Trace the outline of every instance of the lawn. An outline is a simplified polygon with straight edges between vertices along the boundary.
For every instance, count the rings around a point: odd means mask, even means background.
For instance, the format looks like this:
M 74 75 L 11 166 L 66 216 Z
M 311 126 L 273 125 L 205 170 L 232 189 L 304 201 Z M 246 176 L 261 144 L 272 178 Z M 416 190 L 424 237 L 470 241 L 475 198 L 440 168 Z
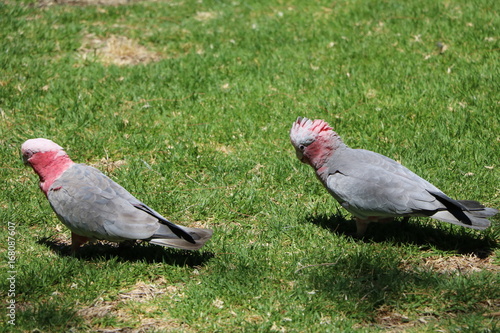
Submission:
M 350 147 L 373 150 L 397 160 L 454 198 L 475 200 L 500 209 L 500 71 L 499 2 L 495 0 L 341 1 L 235 1 L 5 0 L 0 2 L 0 173 L 3 189 L 0 193 L 1 242 L 0 295 L 3 302 L 1 332 L 272 332 L 492 332 L 500 330 L 500 215 L 492 218 L 492 227 L 482 233 L 421 217 L 385 225 L 371 224 L 364 239 L 351 238 L 355 223 L 318 182 L 311 168 L 298 162 L 287 135 L 296 116 L 326 119 Z M 74 161 L 97 167 L 150 206 L 180 225 L 214 229 L 214 236 L 201 251 L 189 252 L 140 243 L 124 249 L 106 241 L 85 245 L 76 257 L 69 254 L 70 233 L 57 219 L 39 188 L 37 175 L 20 161 L 19 147 L 27 138 L 46 137 L 63 146 Z

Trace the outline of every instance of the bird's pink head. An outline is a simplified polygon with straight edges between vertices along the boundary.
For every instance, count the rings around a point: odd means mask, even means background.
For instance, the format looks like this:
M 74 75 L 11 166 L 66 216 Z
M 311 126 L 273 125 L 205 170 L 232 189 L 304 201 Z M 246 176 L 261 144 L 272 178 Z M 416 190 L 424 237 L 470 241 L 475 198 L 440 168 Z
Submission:
M 298 117 L 291 128 L 290 135 L 291 142 L 295 149 L 298 159 L 315 167 L 318 161 L 323 159 L 341 143 L 340 139 L 330 126 L 323 119 L 311 120 L 307 118 Z
M 39 138 L 34 139 L 30 139 L 24 142 L 21 147 L 21 152 L 23 159 L 24 163 L 29 163 L 29 160 L 36 154 L 41 153 L 54 152 L 58 156 L 67 155 L 63 148 L 49 139 Z
M 29 164 L 40 177 L 40 186 L 43 192 L 46 194 L 53 182 L 69 167 L 74 163 L 67 155 L 63 148 L 50 140 L 42 138 L 38 138 L 36 139 L 31 139 L 24 142 L 21 147 L 21 152 L 24 163 Z

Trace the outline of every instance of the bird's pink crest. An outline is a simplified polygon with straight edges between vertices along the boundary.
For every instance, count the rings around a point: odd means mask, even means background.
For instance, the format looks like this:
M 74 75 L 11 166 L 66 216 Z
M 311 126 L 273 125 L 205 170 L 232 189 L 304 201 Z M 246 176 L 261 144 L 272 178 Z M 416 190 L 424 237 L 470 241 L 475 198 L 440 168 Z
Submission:
M 30 156 L 37 153 L 41 153 L 53 151 L 58 153 L 58 155 L 66 155 L 63 148 L 57 144 L 50 140 L 42 138 L 37 138 L 35 139 L 30 139 L 24 142 L 21 147 L 21 152 L 23 156 Z
M 325 132 L 332 131 L 332 128 L 323 120 L 318 119 L 313 121 L 307 118 L 299 117 L 294 123 L 290 132 L 290 138 L 294 144 L 301 142 L 305 142 L 305 143 L 314 141 L 318 136 Z
M 328 131 L 333 129 L 328 124 L 323 120 L 319 119 L 313 120 L 307 119 L 309 118 L 298 117 L 294 125 L 298 129 L 306 130 L 314 133 L 319 134 L 324 131 Z

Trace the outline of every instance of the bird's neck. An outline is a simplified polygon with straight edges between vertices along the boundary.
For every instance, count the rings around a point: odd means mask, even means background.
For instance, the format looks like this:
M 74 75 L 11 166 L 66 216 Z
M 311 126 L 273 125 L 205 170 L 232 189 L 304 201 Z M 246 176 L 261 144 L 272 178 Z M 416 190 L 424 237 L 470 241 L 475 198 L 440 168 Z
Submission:
M 51 151 L 34 154 L 29 160 L 30 164 L 34 170 L 38 175 L 40 179 L 40 188 L 46 195 L 51 186 L 58 177 L 67 169 L 74 163 L 65 153 L 61 154 L 60 152 L 54 151 Z
M 348 147 L 342 142 L 338 134 L 333 131 L 327 135 L 321 136 L 312 144 L 308 148 L 308 161 L 311 166 L 315 169 L 318 176 L 321 177 L 321 173 L 327 169 L 327 165 L 330 160 L 335 152 L 339 149 Z

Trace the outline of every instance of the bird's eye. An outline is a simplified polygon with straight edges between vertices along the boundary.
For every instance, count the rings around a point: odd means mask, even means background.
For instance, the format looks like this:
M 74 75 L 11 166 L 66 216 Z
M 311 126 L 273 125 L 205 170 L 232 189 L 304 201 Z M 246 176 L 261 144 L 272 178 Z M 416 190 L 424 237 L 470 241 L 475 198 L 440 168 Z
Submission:
M 304 145 L 299 145 L 299 149 L 302 151 L 304 151 L 305 147 Z

